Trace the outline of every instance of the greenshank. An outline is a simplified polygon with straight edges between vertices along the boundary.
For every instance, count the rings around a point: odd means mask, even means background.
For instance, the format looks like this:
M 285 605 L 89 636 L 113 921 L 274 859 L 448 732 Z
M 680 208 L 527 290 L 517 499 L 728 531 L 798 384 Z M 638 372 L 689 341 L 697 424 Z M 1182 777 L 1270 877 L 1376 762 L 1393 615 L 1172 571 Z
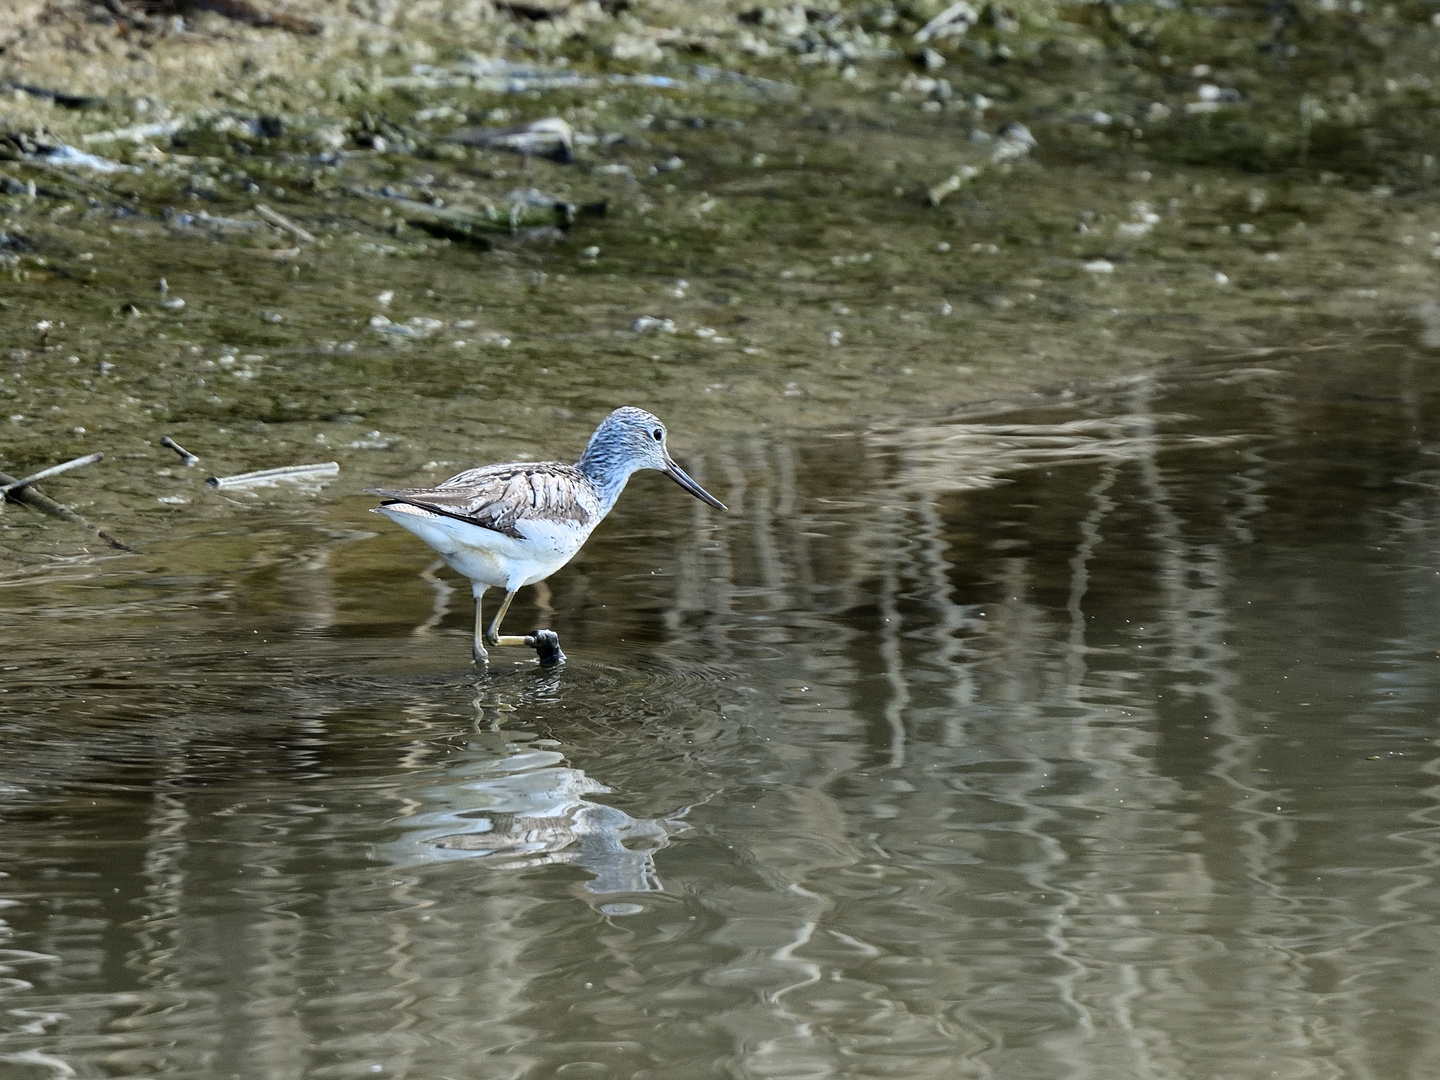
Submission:
M 686 474 L 668 454 L 666 428 L 655 416 L 636 407 L 617 408 L 599 425 L 577 463 L 521 462 L 490 465 L 462 472 L 435 488 L 367 489 L 386 501 L 373 509 L 417 535 L 453 569 L 471 581 L 475 605 L 473 655 L 478 664 L 488 660 L 487 647 L 521 645 L 536 649 L 542 667 L 564 661 L 556 632 L 546 629 L 522 636 L 500 636 L 501 623 L 518 589 L 545 580 L 571 560 L 616 502 L 631 475 L 644 468 L 665 472 L 690 494 L 723 511 L 727 508 Z M 481 600 L 489 587 L 503 588 L 506 594 L 489 628 L 483 625 Z

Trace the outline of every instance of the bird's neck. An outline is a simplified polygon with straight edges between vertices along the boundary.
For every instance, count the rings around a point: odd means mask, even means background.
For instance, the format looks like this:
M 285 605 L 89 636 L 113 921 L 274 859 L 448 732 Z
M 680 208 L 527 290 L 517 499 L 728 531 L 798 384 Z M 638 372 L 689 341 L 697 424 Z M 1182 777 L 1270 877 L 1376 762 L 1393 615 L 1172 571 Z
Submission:
M 600 517 L 607 515 L 614 506 L 636 468 L 633 463 L 606 452 L 605 447 L 597 447 L 592 440 L 576 466 L 593 484 L 600 498 Z

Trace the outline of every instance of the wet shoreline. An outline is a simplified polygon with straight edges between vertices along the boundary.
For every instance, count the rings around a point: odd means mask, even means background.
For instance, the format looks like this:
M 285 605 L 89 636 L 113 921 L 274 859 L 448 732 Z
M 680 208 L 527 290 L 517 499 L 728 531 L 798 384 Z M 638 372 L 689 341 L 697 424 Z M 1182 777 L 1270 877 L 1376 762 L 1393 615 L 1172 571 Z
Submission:
M 104 451 L 103 479 L 57 487 L 71 503 L 121 525 L 198 512 L 192 478 L 158 442 L 165 435 L 201 454 L 212 476 L 339 460 L 345 485 L 426 481 L 481 460 L 572 455 L 597 418 L 619 403 L 651 407 L 696 446 L 746 431 L 849 430 L 868 423 L 934 417 L 1035 393 L 1073 393 L 1163 365 L 1270 348 L 1331 347 L 1397 326 L 1422 337 L 1440 275 L 1440 227 L 1425 140 L 1428 53 L 1440 32 L 1414 11 L 1297 11 L 1280 23 L 1134 7 L 1129 24 L 1083 9 L 894 6 L 819 11 L 698 5 L 592 9 L 558 4 L 521 16 L 477 3 L 370 19 L 320 2 L 282 7 L 324 31 L 303 34 L 192 5 L 165 18 L 73 0 L 0 42 L 0 281 L 0 469 L 16 477 L 88 452 Z M 1362 72 L 1348 59 L 1356 32 L 1377 51 Z M 8 514 L 0 526 L 12 538 L 24 515 Z

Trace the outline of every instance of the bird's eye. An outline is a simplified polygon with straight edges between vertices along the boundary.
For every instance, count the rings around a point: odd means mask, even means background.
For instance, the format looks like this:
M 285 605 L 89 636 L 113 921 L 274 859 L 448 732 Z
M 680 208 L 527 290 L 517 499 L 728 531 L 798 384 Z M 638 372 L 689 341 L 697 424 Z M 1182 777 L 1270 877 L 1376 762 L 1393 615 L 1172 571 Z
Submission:
M 655 440 L 658 441 L 662 440 L 664 435 L 663 429 L 657 428 L 652 431 L 652 435 Z

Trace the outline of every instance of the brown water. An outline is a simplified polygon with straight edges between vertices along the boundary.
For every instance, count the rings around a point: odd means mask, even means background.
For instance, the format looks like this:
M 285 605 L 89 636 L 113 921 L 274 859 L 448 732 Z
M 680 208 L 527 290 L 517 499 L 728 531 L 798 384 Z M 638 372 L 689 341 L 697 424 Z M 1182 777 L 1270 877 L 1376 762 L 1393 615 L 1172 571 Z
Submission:
M 469 599 L 415 540 L 368 513 L 354 475 L 313 490 L 272 488 L 232 502 L 192 486 L 194 517 L 144 535 L 144 555 L 60 560 L 37 547 L 0 582 L 0 904 L 0 1076 L 18 1077 L 950 1077 L 1400 1078 L 1435 1074 L 1438 606 L 1440 595 L 1435 356 L 1408 331 L 1175 367 L 1048 403 L 790 435 L 674 436 L 683 464 L 733 509 L 714 514 L 654 475 L 641 475 L 578 560 L 552 580 L 551 614 L 523 595 L 510 625 L 557 628 L 572 662 L 544 673 L 520 649 L 478 674 L 468 662 Z M 10 509 L 10 531 L 65 527 Z

